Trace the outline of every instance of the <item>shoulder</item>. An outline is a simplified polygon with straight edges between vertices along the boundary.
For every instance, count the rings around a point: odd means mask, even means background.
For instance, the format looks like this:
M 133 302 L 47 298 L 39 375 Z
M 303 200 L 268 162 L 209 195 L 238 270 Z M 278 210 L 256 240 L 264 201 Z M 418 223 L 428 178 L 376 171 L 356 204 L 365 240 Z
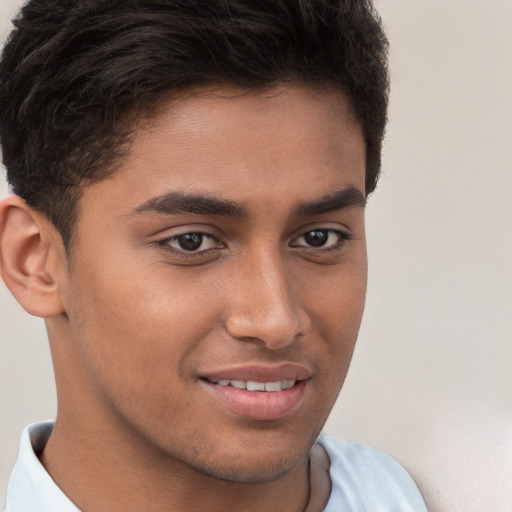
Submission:
M 326 450 L 330 459 L 330 473 L 332 485 L 331 497 L 324 512 L 332 512 L 342 510 L 352 511 L 385 512 L 426 512 L 427 510 L 418 488 L 409 474 L 395 459 L 381 451 L 361 443 L 351 443 L 339 438 L 322 434 L 318 441 Z

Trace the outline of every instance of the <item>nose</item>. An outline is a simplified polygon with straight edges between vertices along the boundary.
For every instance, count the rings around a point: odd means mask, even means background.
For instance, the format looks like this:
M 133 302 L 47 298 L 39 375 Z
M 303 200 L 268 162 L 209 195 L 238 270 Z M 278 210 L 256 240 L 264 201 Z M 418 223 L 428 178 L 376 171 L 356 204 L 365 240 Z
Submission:
M 283 348 L 291 344 L 307 332 L 309 325 L 309 318 L 301 306 L 298 292 L 285 262 L 281 256 L 276 254 L 268 254 L 263 251 L 259 254 L 255 254 L 238 264 L 231 276 L 231 281 L 229 306 L 225 323 L 227 331 L 232 337 L 244 341 L 256 341 L 264 344 L 272 350 Z

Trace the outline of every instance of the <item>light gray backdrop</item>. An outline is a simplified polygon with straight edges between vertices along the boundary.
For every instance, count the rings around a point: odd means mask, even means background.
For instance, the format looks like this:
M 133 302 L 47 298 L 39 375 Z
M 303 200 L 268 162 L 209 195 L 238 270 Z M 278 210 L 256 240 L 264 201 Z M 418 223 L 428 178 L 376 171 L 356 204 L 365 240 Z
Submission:
M 353 365 L 340 399 L 328 423 L 326 431 L 376 446 L 390 452 L 408 468 L 422 489 L 431 512 L 511 512 L 512 506 L 512 118 L 512 0 L 377 0 L 391 41 L 392 99 L 382 181 L 368 208 L 370 275 L 367 309 Z M 23 313 L 0 284 L 0 503 L 16 455 L 19 435 L 25 424 L 55 416 L 55 402 L 51 364 L 42 322 Z M 8 19 L 21 3 L 17 0 L 0 0 L 0 35 L 7 33 Z M 0 184 L 0 195 L 7 190 Z

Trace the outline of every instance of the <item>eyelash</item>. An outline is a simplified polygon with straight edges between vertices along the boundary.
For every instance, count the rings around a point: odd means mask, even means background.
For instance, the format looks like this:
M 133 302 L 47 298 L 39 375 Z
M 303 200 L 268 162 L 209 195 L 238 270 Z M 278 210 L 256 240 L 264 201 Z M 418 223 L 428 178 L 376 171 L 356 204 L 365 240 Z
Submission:
M 158 245 L 162 247 L 169 252 L 171 252 L 185 258 L 197 258 L 205 255 L 216 249 L 224 247 L 215 237 L 208 233 L 197 231 L 189 231 L 169 237 L 158 242 Z M 190 236 L 193 235 L 201 237 L 201 242 L 199 247 L 204 244 L 205 239 L 209 239 L 216 243 L 218 247 L 213 247 L 201 250 L 191 250 L 187 251 L 187 249 L 173 247 L 171 244 L 178 241 L 182 237 Z
M 189 231 L 169 237 L 157 242 L 158 245 L 167 251 L 184 258 L 200 258 L 218 249 L 224 248 L 226 246 L 220 242 L 212 235 L 208 233 L 197 231 Z M 329 228 L 314 228 L 303 232 L 302 234 L 296 237 L 290 242 L 289 246 L 304 251 L 308 251 L 312 250 L 316 253 L 327 253 L 340 250 L 352 237 L 349 233 L 337 229 Z M 200 243 L 199 248 L 205 241 L 205 239 L 209 239 L 217 245 L 217 247 L 211 247 L 201 250 L 189 250 L 182 248 L 173 247 L 171 244 L 178 241 L 180 238 L 189 236 L 200 236 Z M 311 233 L 322 233 L 328 235 L 327 244 L 330 235 L 336 235 L 337 241 L 330 246 L 326 247 L 323 245 L 318 246 L 310 245 L 300 245 L 295 242 Z
M 321 251 L 324 253 L 332 251 L 340 250 L 344 245 L 348 241 L 352 238 L 350 234 L 346 232 L 337 229 L 329 228 L 313 228 L 315 229 L 310 229 L 304 232 L 298 237 L 293 240 L 297 240 L 304 237 L 309 234 L 314 233 L 324 233 L 328 235 L 336 235 L 338 239 L 333 245 L 326 247 L 322 245 L 317 247 L 310 245 L 294 245 L 293 243 L 289 243 L 291 247 L 296 247 L 301 248 L 304 250 L 308 250 L 312 249 L 316 251 Z

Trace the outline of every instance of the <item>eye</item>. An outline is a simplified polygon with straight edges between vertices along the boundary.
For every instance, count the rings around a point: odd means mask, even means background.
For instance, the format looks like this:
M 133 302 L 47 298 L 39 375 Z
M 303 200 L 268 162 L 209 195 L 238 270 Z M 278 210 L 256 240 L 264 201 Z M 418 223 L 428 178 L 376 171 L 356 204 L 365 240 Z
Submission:
M 333 229 L 313 229 L 304 233 L 300 236 L 292 241 L 291 245 L 292 247 L 311 248 L 317 248 L 325 250 L 331 249 L 335 249 L 341 246 L 345 241 L 350 239 L 350 235 L 339 230 Z
M 196 232 L 188 232 L 182 234 L 176 235 L 161 241 L 160 244 L 166 246 L 172 251 L 177 252 L 197 254 L 203 252 L 219 247 L 219 242 L 215 240 L 212 236 L 206 233 Z

